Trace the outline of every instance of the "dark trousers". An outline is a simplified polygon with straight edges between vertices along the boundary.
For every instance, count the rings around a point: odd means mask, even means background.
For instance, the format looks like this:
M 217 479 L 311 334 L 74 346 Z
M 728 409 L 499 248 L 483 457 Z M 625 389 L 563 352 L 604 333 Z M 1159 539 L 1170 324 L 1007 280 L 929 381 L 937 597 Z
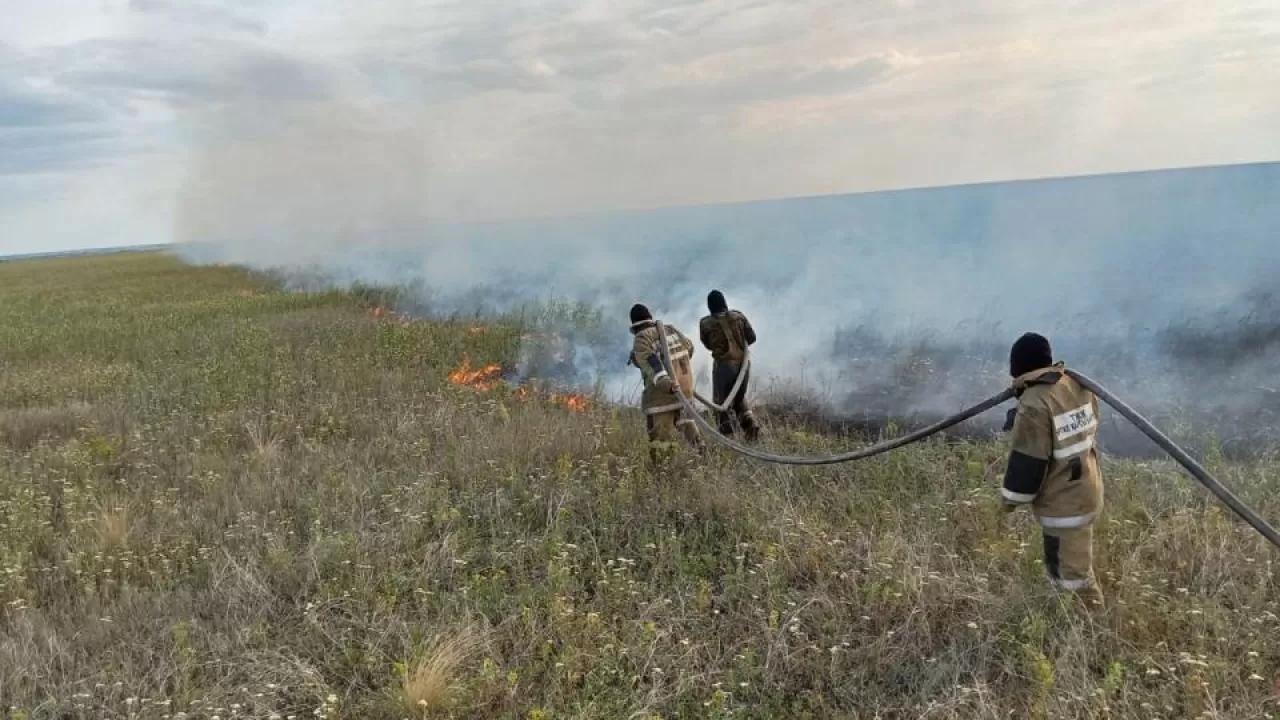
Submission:
M 745 399 L 750 380 L 750 373 L 748 369 L 739 388 L 726 411 L 717 411 L 718 429 L 724 435 L 733 435 L 732 417 L 736 416 L 748 439 L 756 439 L 759 431 L 753 415 Z M 718 362 L 713 365 L 712 377 L 713 391 L 713 402 L 717 405 L 724 405 L 737 379 L 741 365 L 734 363 Z

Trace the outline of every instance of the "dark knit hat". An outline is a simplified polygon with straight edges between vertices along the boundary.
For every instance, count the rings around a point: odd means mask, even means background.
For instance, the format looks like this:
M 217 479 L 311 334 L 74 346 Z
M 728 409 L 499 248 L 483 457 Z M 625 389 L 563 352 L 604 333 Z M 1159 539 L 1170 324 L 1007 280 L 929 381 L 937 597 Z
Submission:
M 1030 372 L 1051 366 L 1053 362 L 1051 346 L 1048 340 L 1040 334 L 1028 332 L 1021 336 L 1013 345 L 1010 352 L 1010 372 L 1012 377 L 1018 377 Z
M 638 303 L 633 305 L 630 311 L 630 319 L 633 324 L 646 320 L 652 320 L 652 315 L 648 308 L 643 304 Z
M 707 304 L 710 312 L 715 313 L 724 312 L 728 310 L 728 306 L 723 294 L 718 290 L 712 290 L 707 297 Z

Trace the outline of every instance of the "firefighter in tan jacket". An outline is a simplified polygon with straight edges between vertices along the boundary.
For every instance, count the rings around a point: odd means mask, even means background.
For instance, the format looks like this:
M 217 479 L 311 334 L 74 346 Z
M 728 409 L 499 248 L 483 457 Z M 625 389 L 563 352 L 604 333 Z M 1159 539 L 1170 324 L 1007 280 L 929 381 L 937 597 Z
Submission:
M 716 289 L 708 294 L 707 303 L 710 314 L 701 318 L 699 325 L 700 341 L 711 354 L 713 360 L 712 379 L 714 404 L 728 407 L 725 411 L 717 410 L 719 432 L 730 437 L 733 433 L 732 419 L 735 415 L 748 441 L 756 441 L 759 437 L 759 427 L 745 398 L 750 377 L 750 366 L 748 360 L 748 347 L 756 343 L 756 334 L 748 318 L 741 311 L 729 309 L 722 293 Z
M 674 326 L 664 325 L 668 347 L 674 367 L 669 369 L 663 365 L 657 324 L 647 307 L 637 303 L 630 310 L 631 325 L 630 330 L 634 337 L 629 362 L 640 370 L 644 384 L 640 405 L 645 416 L 651 456 L 656 462 L 660 449 L 669 448 L 676 440 L 678 430 L 686 441 L 700 452 L 705 451 L 705 444 L 692 419 L 688 418 L 676 393 L 676 387 L 680 388 L 686 398 L 693 398 L 692 361 L 693 343 Z
M 1063 363 L 1054 363 L 1049 342 L 1038 334 L 1026 333 L 1013 345 L 1010 355 L 1010 371 L 1019 402 L 1012 421 L 1011 450 L 1002 486 L 1002 496 L 1006 512 L 1028 505 L 1042 528 L 1045 568 L 1053 586 L 1077 593 L 1093 607 L 1101 607 L 1104 601 L 1093 571 L 1093 525 L 1103 507 L 1104 493 L 1095 442 L 1100 411 L 1097 398 L 1065 373 Z

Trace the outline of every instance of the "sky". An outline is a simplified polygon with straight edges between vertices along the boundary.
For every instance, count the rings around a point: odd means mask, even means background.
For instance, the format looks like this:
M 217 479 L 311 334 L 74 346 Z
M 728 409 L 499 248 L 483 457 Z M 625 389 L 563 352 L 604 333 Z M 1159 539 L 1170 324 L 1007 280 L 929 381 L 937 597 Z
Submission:
M 1272 0 L 1048 1 L 802 0 L 359 0 L 6 0 L 0 31 L 0 254 L 181 241 L 193 214 L 213 205 L 192 200 L 209 191 L 269 199 L 280 187 L 332 197 L 342 189 L 363 205 L 353 216 L 379 218 L 382 206 L 399 222 L 506 218 L 616 208 L 679 205 L 1158 168 L 1280 160 L 1280 6 Z

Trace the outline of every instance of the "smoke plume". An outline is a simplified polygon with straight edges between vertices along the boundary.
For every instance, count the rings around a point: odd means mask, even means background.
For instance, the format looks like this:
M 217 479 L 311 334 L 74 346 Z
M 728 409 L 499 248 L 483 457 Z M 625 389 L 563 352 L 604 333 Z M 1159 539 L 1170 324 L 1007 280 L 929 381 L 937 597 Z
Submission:
M 695 338 L 708 290 L 719 288 L 756 326 L 755 392 L 800 391 L 819 401 L 822 412 L 840 417 L 930 419 L 986 397 L 1006 385 L 1008 345 L 1029 329 L 1049 336 L 1057 357 L 1098 379 L 1144 412 L 1254 446 L 1276 425 L 1268 421 L 1280 406 L 1274 371 L 1280 326 L 1274 278 L 1280 277 L 1280 163 L 1204 168 L 491 222 L 451 223 L 432 220 L 421 210 L 432 187 L 424 134 L 411 121 L 396 125 L 372 109 L 300 101 L 292 105 L 273 103 L 268 122 L 242 105 L 202 119 L 178 213 L 177 239 L 186 258 L 282 272 L 298 284 L 386 283 L 415 288 L 405 310 L 425 315 L 501 313 L 552 300 L 582 302 L 603 312 L 606 328 L 555 327 L 574 347 L 555 379 L 586 385 L 599 380 L 614 399 L 635 399 L 639 373 L 626 366 L 628 307 L 639 301 Z M 709 388 L 708 356 L 699 351 L 699 387 Z M 987 431 L 1003 418 L 977 421 Z M 254 117 L 253 133 L 244 133 L 245 117 Z

